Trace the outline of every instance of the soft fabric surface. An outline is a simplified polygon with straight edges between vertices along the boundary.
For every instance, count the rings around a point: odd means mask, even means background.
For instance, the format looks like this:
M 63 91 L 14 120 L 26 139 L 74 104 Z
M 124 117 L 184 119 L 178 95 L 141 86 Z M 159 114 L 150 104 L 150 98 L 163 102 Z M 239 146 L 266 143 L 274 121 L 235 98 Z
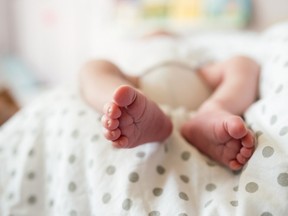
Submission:
M 185 109 L 179 108 L 174 110 L 167 108 L 175 126 L 172 136 L 163 143 L 152 143 L 143 145 L 133 149 L 116 150 L 102 136 L 100 124 L 100 115 L 83 102 L 77 90 L 65 89 L 55 91 L 43 96 L 20 112 L 0 130 L 0 214 L 21 216 L 58 215 L 80 216 L 95 215 L 147 215 L 152 216 L 165 215 L 178 216 L 195 215 L 224 216 L 239 215 L 280 216 L 288 214 L 287 198 L 288 190 L 288 117 L 287 113 L 288 83 L 288 25 L 284 25 L 271 30 L 261 37 L 269 49 L 268 55 L 263 59 L 263 71 L 260 84 L 261 97 L 246 113 L 247 124 L 255 131 L 258 141 L 255 153 L 241 172 L 234 173 L 217 164 L 201 154 L 193 147 L 183 140 L 178 131 L 178 126 L 190 115 Z

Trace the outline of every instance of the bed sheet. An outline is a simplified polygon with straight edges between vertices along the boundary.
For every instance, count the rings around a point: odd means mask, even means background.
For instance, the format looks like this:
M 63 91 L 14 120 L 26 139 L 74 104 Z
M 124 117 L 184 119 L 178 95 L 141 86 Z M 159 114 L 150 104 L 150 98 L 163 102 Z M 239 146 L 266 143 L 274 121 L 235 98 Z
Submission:
M 14 118 L 1 128 L 0 135 L 0 215 L 33 216 L 45 215 L 74 216 L 100 215 L 179 216 L 196 215 L 211 216 L 240 215 L 279 216 L 288 214 L 287 198 L 288 190 L 288 124 L 287 104 L 288 88 L 287 58 L 288 34 L 288 24 L 268 32 L 263 38 L 263 42 L 272 47 L 264 61 L 262 77 L 260 83 L 261 97 L 245 114 L 247 123 L 256 134 L 258 139 L 256 151 L 242 171 L 232 172 L 207 158 L 186 142 L 180 135 L 177 129 L 190 113 L 183 109 L 168 110 L 175 127 L 172 135 L 164 143 L 150 143 L 131 149 L 117 150 L 101 135 L 100 115 L 85 104 L 82 100 L 77 89 L 63 89 L 48 93 L 40 98 L 17 114 Z

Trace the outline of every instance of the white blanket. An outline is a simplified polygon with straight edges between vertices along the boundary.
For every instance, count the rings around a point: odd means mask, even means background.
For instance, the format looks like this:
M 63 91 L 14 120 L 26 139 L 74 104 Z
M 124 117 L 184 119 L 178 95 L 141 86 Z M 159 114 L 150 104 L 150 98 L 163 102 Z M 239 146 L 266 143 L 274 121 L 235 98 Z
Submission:
M 116 150 L 101 136 L 100 115 L 85 104 L 76 90 L 58 90 L 43 96 L 17 114 L 14 118 L 1 128 L 0 137 L 0 215 L 29 216 L 49 215 L 64 216 L 96 216 L 100 215 L 163 216 L 227 216 L 236 215 L 282 216 L 288 214 L 287 196 L 288 192 L 288 106 L 288 24 L 268 31 L 261 39 L 270 46 L 269 55 L 265 60 L 260 86 L 261 90 L 261 98 L 246 113 L 247 124 L 257 133 L 258 143 L 255 153 L 241 172 L 234 173 L 210 160 L 185 141 L 178 132 L 178 127 L 189 115 L 184 109 L 169 110 L 175 127 L 172 136 L 163 143 L 149 143 L 133 149 Z

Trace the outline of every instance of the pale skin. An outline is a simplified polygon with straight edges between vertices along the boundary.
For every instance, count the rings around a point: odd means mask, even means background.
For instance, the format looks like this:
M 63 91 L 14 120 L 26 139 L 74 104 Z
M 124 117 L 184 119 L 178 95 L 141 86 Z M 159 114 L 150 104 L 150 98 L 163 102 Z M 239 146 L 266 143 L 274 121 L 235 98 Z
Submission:
M 244 120 L 240 117 L 244 112 L 257 98 L 259 67 L 255 61 L 247 57 L 241 56 L 237 56 L 225 61 L 213 64 L 200 68 L 197 72 L 213 91 L 212 95 L 202 104 L 194 116 L 182 125 L 180 131 L 184 138 L 201 152 L 223 165 L 233 170 L 239 170 L 244 166 L 252 155 L 255 147 L 255 138 L 253 133 L 245 124 Z M 84 99 L 94 108 L 99 112 L 103 112 L 102 123 L 106 139 L 112 142 L 113 146 L 117 148 L 132 148 L 150 142 L 162 142 L 171 135 L 173 127 L 171 120 L 159 107 L 156 103 L 144 95 L 139 88 L 137 77 L 131 77 L 126 75 L 115 65 L 109 61 L 101 60 L 95 60 L 87 63 L 80 74 L 81 86 Z

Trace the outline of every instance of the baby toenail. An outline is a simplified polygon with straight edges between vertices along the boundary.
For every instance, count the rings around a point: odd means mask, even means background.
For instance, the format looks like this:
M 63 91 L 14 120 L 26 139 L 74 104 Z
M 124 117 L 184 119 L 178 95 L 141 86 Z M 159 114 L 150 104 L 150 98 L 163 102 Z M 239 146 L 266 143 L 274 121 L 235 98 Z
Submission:
M 125 144 L 122 140 L 118 142 L 119 147 L 122 147 L 123 148 L 127 146 Z
M 108 109 L 108 113 L 111 113 L 112 112 L 112 108 L 110 106 Z
M 118 141 L 118 145 L 119 147 L 123 147 L 123 142 L 122 141 Z
M 111 120 L 108 120 L 107 122 L 107 126 L 110 127 L 111 125 Z

